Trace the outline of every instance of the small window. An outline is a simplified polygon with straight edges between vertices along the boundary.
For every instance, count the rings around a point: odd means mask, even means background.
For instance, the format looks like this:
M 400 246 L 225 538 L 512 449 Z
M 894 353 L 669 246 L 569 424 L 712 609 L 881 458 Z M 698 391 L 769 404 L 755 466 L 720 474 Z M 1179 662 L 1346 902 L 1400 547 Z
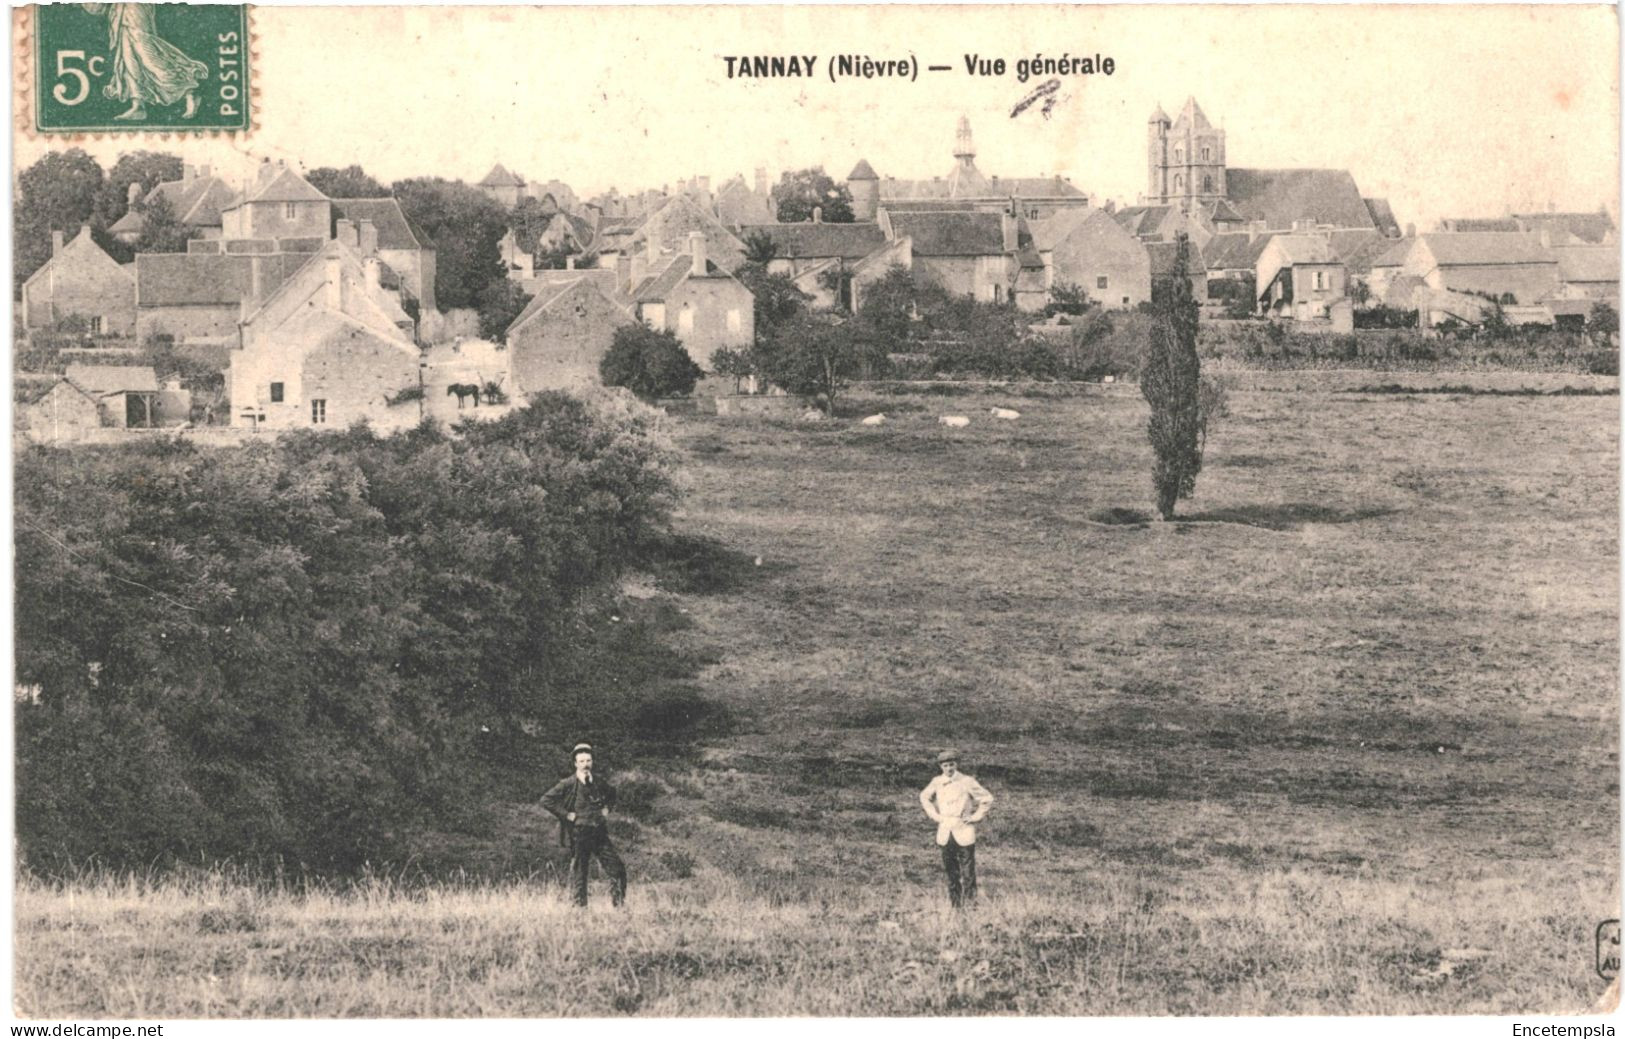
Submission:
M 993 302 L 998 303 L 1002 301 L 1002 286 L 995 284 L 992 288 L 992 292 Z
M 742 324 L 740 311 L 736 308 L 728 310 L 727 317 L 727 326 L 729 331 L 733 333 L 737 333 L 741 331 Z
M 1175 152 L 1175 156 L 1176 162 L 1183 162 L 1183 152 L 1182 148 L 1176 148 Z
M 326 403 L 325 399 L 312 399 L 311 404 L 312 424 L 325 424 L 327 419 L 326 407 Z
M 1327 277 L 1326 272 L 1316 270 L 1313 274 L 1313 288 L 1316 290 L 1323 290 L 1327 288 Z
M 102 335 L 104 328 L 102 316 L 93 316 L 89 318 L 89 332 L 93 335 Z
M 1097 289 L 1103 290 L 1109 288 L 1109 280 L 1108 276 L 1097 276 Z
M 1125 307 L 1130 304 L 1130 297 L 1126 296 L 1122 296 L 1122 303 Z
M 280 403 L 284 402 L 284 383 L 280 382 L 271 382 L 269 388 L 270 401 L 273 403 Z
M 1204 193 L 1211 193 L 1213 190 L 1213 182 L 1211 176 L 1204 176 L 1203 181 L 1203 189 Z
M 1211 149 L 1205 146 L 1202 150 L 1202 159 L 1205 161 L 1210 161 L 1211 157 Z
M 292 202 L 286 202 L 284 208 L 284 215 L 286 220 L 294 220 L 297 215 L 296 203 Z
M 1183 177 L 1176 175 L 1175 182 L 1175 187 L 1176 191 L 1181 191 L 1184 187 Z

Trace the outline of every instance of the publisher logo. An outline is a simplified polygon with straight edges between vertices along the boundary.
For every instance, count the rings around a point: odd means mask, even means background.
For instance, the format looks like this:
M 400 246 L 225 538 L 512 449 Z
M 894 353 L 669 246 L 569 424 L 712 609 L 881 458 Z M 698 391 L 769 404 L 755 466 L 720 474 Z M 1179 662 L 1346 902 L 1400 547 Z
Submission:
M 1597 974 L 1604 980 L 1610 981 L 1618 977 L 1620 954 L 1620 919 L 1604 921 L 1598 925 L 1595 937 L 1595 961 Z

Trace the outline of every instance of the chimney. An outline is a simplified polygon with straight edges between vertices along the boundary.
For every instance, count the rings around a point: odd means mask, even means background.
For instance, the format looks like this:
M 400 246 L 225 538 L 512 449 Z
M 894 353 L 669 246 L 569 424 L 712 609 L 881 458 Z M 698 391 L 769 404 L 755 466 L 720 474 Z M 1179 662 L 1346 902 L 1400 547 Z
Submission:
M 526 279 L 534 277 L 534 259 L 532 254 L 521 250 L 516 250 L 515 259 L 519 268 L 520 277 Z
M 628 292 L 635 290 L 647 278 L 649 266 L 647 255 L 639 253 L 632 256 L 630 260 Z
M 380 268 L 382 264 L 376 256 L 369 256 L 362 262 L 367 286 L 369 291 L 372 295 L 377 296 L 381 290 Z
M 1003 251 L 1007 253 L 1013 253 L 1017 251 L 1018 245 L 1017 221 L 1013 214 L 1006 212 L 1000 212 Z
M 335 237 L 337 241 L 353 249 L 359 249 L 359 240 L 357 228 L 354 222 L 347 218 L 341 218 L 335 222 Z
M 138 203 L 143 195 L 141 182 L 137 181 L 130 184 L 127 193 L 127 206 L 132 207 Z
M 326 274 L 326 303 L 329 309 L 335 311 L 341 311 L 343 302 L 342 273 L 342 261 L 338 255 L 328 255 L 325 260 Z
M 59 230 L 52 230 L 52 256 L 54 257 L 62 251 L 65 243 L 65 236 L 63 231 Z
M 362 219 L 356 224 L 359 249 L 363 256 L 375 256 L 378 251 L 378 234 L 377 227 L 371 219 Z
M 189 163 L 183 163 L 182 182 L 194 180 L 197 175 L 197 168 L 193 165 Z
M 704 277 L 707 273 L 706 242 L 704 234 L 697 231 L 689 232 L 689 250 L 692 258 L 691 277 Z
M 631 266 L 632 262 L 630 257 L 623 253 L 615 255 L 615 284 L 618 289 L 626 290 L 631 279 Z
M 769 194 L 767 175 L 767 171 L 765 167 L 757 167 L 754 172 L 755 178 L 755 190 L 757 194 L 765 197 Z
M 1405 227 L 1405 237 L 1410 238 L 1416 238 L 1416 226 L 1414 222 L 1408 222 Z
M 1115 199 L 1107 199 L 1102 207 L 1107 214 L 1113 214 L 1116 212 L 1117 204 Z
M 196 167 L 196 176 L 200 179 L 208 178 L 211 174 L 211 166 L 207 164 L 203 164 Z
M 811 218 L 812 222 L 816 224 L 822 222 L 822 206 L 814 206 L 812 210 L 812 214 Z
M 262 186 L 270 181 L 275 175 L 277 171 L 275 167 L 268 158 L 264 158 L 258 169 L 256 175 L 256 186 Z
M 566 269 L 572 271 L 576 269 L 576 258 L 574 255 L 566 256 Z

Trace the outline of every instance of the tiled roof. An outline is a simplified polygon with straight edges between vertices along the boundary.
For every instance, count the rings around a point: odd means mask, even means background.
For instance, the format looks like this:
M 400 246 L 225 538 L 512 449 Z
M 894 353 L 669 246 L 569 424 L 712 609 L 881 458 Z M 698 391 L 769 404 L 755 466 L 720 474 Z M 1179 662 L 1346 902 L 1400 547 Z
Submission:
M 880 180 L 879 196 L 882 201 L 918 199 L 984 198 L 989 199 L 1063 197 L 1082 197 L 1084 193 L 1062 177 L 1032 178 L 982 178 L 979 173 L 974 179 L 963 176 L 956 167 L 949 177 L 929 180 L 904 180 L 890 177 Z
M 1595 244 L 1603 242 L 1607 235 L 1615 229 L 1612 219 L 1605 213 L 1557 213 L 1515 214 L 1515 219 L 1525 230 L 1558 229 L 1566 230 L 1584 242 Z
M 1005 254 L 1002 225 L 1002 214 L 981 212 L 935 212 L 905 211 L 891 214 L 890 219 L 895 237 L 911 237 L 915 256 L 968 256 Z
M 244 200 L 248 202 L 289 202 L 328 201 L 327 197 L 291 168 L 284 168 L 267 182 L 250 188 Z M 231 208 L 228 204 L 222 208 Z
M 116 234 L 124 233 L 139 234 L 144 227 L 144 217 L 134 209 L 130 209 L 109 227 L 110 232 Z
M 107 394 L 123 392 L 157 392 L 159 388 L 154 370 L 151 366 L 101 365 L 71 364 L 66 367 L 65 376 L 72 383 L 94 394 Z
M 1517 221 L 1507 216 L 1507 218 L 1448 218 L 1440 222 L 1448 232 L 1488 232 L 1509 233 L 1521 231 Z
M 136 301 L 138 306 L 196 305 L 237 305 L 252 294 L 254 257 L 238 254 L 145 253 L 137 255 L 134 266 L 136 275 Z M 283 253 L 261 256 L 261 295 L 267 295 L 311 258 L 310 254 Z
M 1558 261 L 1560 276 L 1564 282 L 1616 282 L 1620 280 L 1621 267 L 1619 250 L 1613 245 L 1565 246 L 1552 250 Z
M 877 223 L 808 223 L 748 225 L 741 228 L 741 235 L 765 234 L 773 241 L 779 258 L 814 258 L 837 257 L 853 260 L 867 256 L 886 242 L 885 235 Z
M 1195 130 L 1204 130 L 1211 129 L 1210 123 L 1192 95 L 1187 100 L 1179 115 L 1172 124 L 1176 128 L 1189 128 Z
M 1088 220 L 1097 215 L 1106 216 L 1101 210 L 1080 209 L 1062 209 L 1048 217 L 1028 222 L 1034 246 L 1041 251 L 1053 250 L 1056 245 L 1067 238 L 1071 233 Z
M 1532 234 L 1492 232 L 1459 232 L 1455 233 L 1430 233 L 1419 236 L 1439 266 L 1470 266 L 1545 263 L 1555 262 L 1551 252 L 1544 247 L 1537 236 Z
M 1160 225 L 1168 216 L 1173 207 L 1168 205 L 1123 207 L 1111 215 L 1128 233 L 1136 235 L 1149 234 L 1157 231 Z
M 860 180 L 879 180 L 878 176 L 866 159 L 860 159 L 847 177 L 847 181 Z
M 1216 223 L 1230 222 L 1235 223 L 1247 222 L 1245 218 L 1225 199 L 1220 199 L 1211 204 L 1209 211 L 1209 220 Z
M 1387 200 L 1383 198 L 1366 198 L 1364 200 L 1369 214 L 1378 231 L 1388 238 L 1398 238 L 1401 232 L 1399 225 Z
M 1352 272 L 1362 274 L 1369 272 L 1373 258 L 1390 248 L 1394 240 L 1373 229 L 1333 230 L 1327 234 L 1332 252 Z
M 592 272 L 571 272 L 565 271 L 558 274 L 577 274 L 575 278 L 566 278 L 556 282 L 545 283 L 520 314 L 508 327 L 507 332 L 511 332 L 538 314 L 550 308 L 560 300 L 572 295 L 579 286 L 591 287 L 632 317 L 625 301 L 609 291 L 609 287 L 599 278 L 585 276 Z M 612 276 L 614 271 L 605 271 Z
M 1229 232 L 1214 235 L 1201 250 L 1209 270 L 1229 270 L 1256 269 L 1258 258 L 1273 237 L 1274 233 L 1262 233 L 1255 236 L 1237 232 Z
M 412 224 L 395 198 L 378 198 L 374 199 L 335 199 L 332 203 L 334 220 L 349 219 L 358 223 L 362 220 L 371 220 L 377 230 L 379 249 L 395 250 L 434 249 L 433 245 L 421 231 Z
M 1388 267 L 1398 267 L 1404 264 L 1416 240 L 1412 238 L 1403 238 L 1393 242 L 1386 248 L 1373 256 L 1370 262 L 1371 268 Z
M 1172 273 L 1177 256 L 1178 242 L 1148 242 L 1144 244 L 1150 258 L 1151 273 L 1153 277 L 1167 276 Z M 1208 268 L 1204 260 L 1202 249 L 1191 241 L 1187 269 L 1188 274 L 1205 274 Z
M 160 183 L 145 197 L 148 205 L 160 196 L 167 198 L 177 220 L 190 226 L 201 227 L 217 227 L 221 225 L 221 210 L 230 207 L 236 193 L 225 181 L 215 175 Z
M 1346 170 L 1324 169 L 1233 169 L 1226 174 L 1227 195 L 1232 206 L 1249 220 L 1262 219 L 1269 230 L 1289 230 L 1297 220 L 1309 220 L 1318 225 L 1346 228 L 1375 227 L 1371 214 L 1359 192 L 1352 175 Z
M 479 184 L 486 187 L 521 187 L 525 184 L 523 180 L 506 170 L 502 163 L 497 163 Z
M 1282 259 L 1282 265 L 1305 264 L 1336 264 L 1340 261 L 1327 238 L 1312 234 L 1281 234 L 1274 236 L 1275 247 Z

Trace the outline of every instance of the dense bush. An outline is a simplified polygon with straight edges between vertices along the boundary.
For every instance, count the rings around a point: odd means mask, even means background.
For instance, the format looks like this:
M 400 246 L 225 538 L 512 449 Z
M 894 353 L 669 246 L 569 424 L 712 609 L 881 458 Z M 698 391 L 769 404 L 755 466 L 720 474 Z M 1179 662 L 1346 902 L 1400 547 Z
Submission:
M 451 436 L 430 425 L 387 439 L 360 427 L 220 452 L 162 441 L 104 450 L 32 448 L 18 456 L 15 511 L 17 711 L 17 833 L 23 852 L 37 869 L 97 857 L 125 866 L 181 858 L 286 859 L 326 871 L 399 856 L 412 827 L 458 814 L 467 800 L 479 734 L 532 724 L 554 737 L 590 725 L 605 706 L 562 695 L 553 678 L 579 639 L 580 603 L 612 578 L 667 522 L 675 491 L 666 453 L 642 405 L 543 394 L 526 408 Z
M 600 377 L 605 386 L 626 388 L 644 400 L 685 395 L 691 392 L 704 371 L 693 360 L 674 333 L 654 330 L 640 323 L 621 326 L 616 330 L 610 347 L 600 363 Z

